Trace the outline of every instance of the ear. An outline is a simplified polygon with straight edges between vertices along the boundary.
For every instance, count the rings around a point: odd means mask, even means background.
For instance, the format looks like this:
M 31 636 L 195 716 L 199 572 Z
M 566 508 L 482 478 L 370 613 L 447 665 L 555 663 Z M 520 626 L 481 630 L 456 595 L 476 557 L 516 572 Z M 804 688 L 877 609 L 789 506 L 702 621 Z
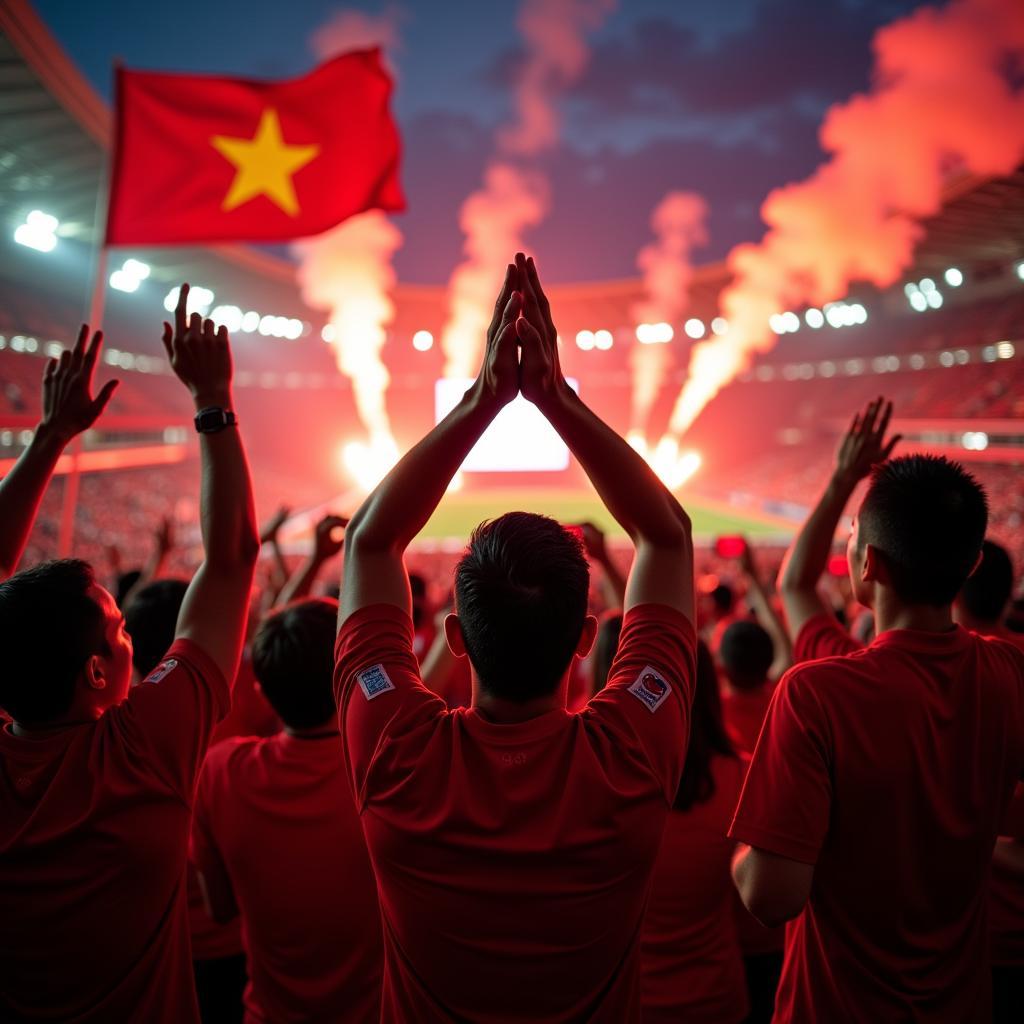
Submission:
M 97 655 L 91 655 L 82 671 L 87 685 L 92 689 L 97 690 L 105 689 L 107 684 L 102 664 Z
M 882 578 L 882 560 L 877 550 L 870 544 L 865 545 L 865 555 L 861 573 L 861 578 L 862 582 L 885 582 Z
M 467 650 L 459 619 L 455 613 L 449 613 L 444 620 L 444 632 L 449 649 L 456 658 L 463 658 L 467 656 Z
M 598 619 L 593 615 L 588 614 L 585 618 L 579 641 L 576 650 L 576 655 L 581 658 L 585 658 L 590 652 L 594 644 L 598 630 Z

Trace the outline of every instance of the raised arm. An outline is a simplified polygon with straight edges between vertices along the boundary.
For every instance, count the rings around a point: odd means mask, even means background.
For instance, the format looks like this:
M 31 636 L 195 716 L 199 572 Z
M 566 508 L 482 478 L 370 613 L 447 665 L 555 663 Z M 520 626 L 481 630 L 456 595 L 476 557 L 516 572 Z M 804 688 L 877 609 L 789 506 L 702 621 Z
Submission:
M 95 398 L 91 396 L 93 375 L 102 346 L 102 332 L 97 330 L 89 341 L 89 326 L 83 323 L 73 349 L 63 351 L 58 359 L 50 359 L 45 367 L 42 384 L 42 418 L 35 431 L 32 441 L 0 484 L 0 579 L 5 579 L 16 571 L 31 532 L 41 500 L 64 448 L 78 434 L 90 428 L 106 407 L 119 383 L 116 379 L 107 382 Z
M 455 409 L 398 462 L 352 517 L 345 538 L 346 550 L 339 614 L 339 625 L 357 610 L 375 604 L 390 604 L 411 612 L 411 595 L 402 553 L 429 519 L 466 456 L 502 407 L 514 398 L 518 390 L 518 365 L 515 322 L 522 306 L 522 296 L 516 289 L 518 278 L 516 267 L 509 265 L 488 332 L 484 361 L 479 376 Z
M 287 581 L 277 596 L 274 607 L 279 607 L 309 595 L 316 579 L 324 564 L 342 551 L 344 544 L 344 531 L 349 521 L 343 517 L 327 514 L 315 526 L 312 550 L 303 563 Z
M 260 540 L 261 548 L 270 544 L 272 560 L 268 588 L 272 592 L 270 605 L 275 606 L 281 603 L 279 596 L 289 579 L 289 574 L 279 540 L 279 531 L 288 518 L 291 509 L 287 506 L 280 506 L 273 516 L 262 528 L 260 532 Z
M 237 424 L 199 434 L 202 466 L 200 514 L 204 559 L 187 590 L 178 619 L 175 637 L 193 640 L 217 665 L 230 685 L 233 681 L 239 664 L 254 572 L 260 548 L 249 471 Z M 191 392 L 197 411 L 208 409 L 233 410 L 231 386 L 232 362 L 227 330 L 195 314 L 186 323 L 187 283 L 181 287 L 173 330 L 166 322 L 162 340 L 175 373 Z
M 627 442 L 593 413 L 566 383 L 559 364 L 557 336 L 547 299 L 543 292 L 533 259 L 518 258 L 524 287 L 524 315 L 516 322 L 522 350 L 520 377 L 521 392 L 543 412 L 585 470 L 603 502 L 634 543 L 637 554 L 627 583 L 624 610 L 640 604 L 655 603 L 675 608 L 694 623 L 693 552 L 690 521 L 678 502 L 647 464 Z
M 744 549 L 739 557 L 740 567 L 747 585 L 747 596 L 758 620 L 771 637 L 774 650 L 774 658 L 769 671 L 769 678 L 776 682 L 793 663 L 793 648 L 784 623 L 777 612 L 759 574 L 754 558 L 753 550 L 748 540 L 744 539 Z
M 885 437 L 893 406 L 881 397 L 869 403 L 863 412 L 855 415 L 839 447 L 833 472 L 822 496 L 795 538 L 784 559 L 779 584 L 790 638 L 794 641 L 804 624 L 811 618 L 828 610 L 818 591 L 819 581 L 825 570 L 840 517 L 857 485 L 870 471 L 872 466 L 887 459 L 900 438 L 898 434 L 887 441 Z
M 603 598 L 608 609 L 622 609 L 625 599 L 626 582 L 607 549 L 604 533 L 592 523 L 586 522 L 580 525 L 584 547 L 591 560 L 601 567 L 600 584 Z

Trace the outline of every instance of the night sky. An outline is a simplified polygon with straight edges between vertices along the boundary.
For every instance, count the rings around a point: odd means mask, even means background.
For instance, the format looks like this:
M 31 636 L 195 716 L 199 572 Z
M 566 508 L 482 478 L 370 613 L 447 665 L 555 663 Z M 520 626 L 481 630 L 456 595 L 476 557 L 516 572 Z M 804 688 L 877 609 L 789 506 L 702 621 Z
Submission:
M 697 190 L 710 203 L 710 245 L 694 254 L 698 263 L 721 259 L 735 243 L 761 237 L 760 202 L 772 187 L 805 177 L 822 159 L 816 133 L 827 106 L 868 85 L 873 30 L 920 5 L 907 0 L 620 0 L 616 10 L 589 39 L 593 54 L 587 71 L 562 101 L 563 142 L 536 162 L 552 182 L 552 213 L 528 239 L 552 280 L 586 280 L 634 276 L 636 253 L 651 238 L 648 223 L 651 209 L 671 189 Z M 296 0 L 284 3 L 196 0 L 128 5 L 121 0 L 35 0 L 35 6 L 63 46 L 104 98 L 111 99 L 111 61 L 118 57 L 129 67 L 273 77 L 301 74 L 316 63 L 310 41 L 315 30 L 344 8 L 376 15 L 389 11 L 398 24 L 399 46 L 389 54 L 398 74 L 395 108 L 405 148 L 403 178 L 410 209 L 396 220 L 406 239 L 394 262 L 401 281 L 445 282 L 460 256 L 459 205 L 479 184 L 498 128 L 509 115 L 511 91 L 522 58 L 515 3 L 414 2 L 392 5 Z

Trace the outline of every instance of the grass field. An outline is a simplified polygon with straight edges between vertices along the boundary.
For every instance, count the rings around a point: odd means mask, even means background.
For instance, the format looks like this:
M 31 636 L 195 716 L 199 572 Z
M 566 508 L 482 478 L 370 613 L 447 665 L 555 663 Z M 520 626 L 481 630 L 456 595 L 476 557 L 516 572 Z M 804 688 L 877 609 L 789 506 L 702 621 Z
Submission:
M 543 513 L 564 523 L 593 522 L 612 536 L 622 533 L 593 492 L 579 490 L 523 489 L 448 494 L 420 535 L 422 540 L 466 539 L 473 528 L 485 519 L 493 518 L 507 511 L 518 510 Z M 738 514 L 699 499 L 689 499 L 683 496 L 683 501 L 693 523 L 695 537 L 709 539 L 719 535 L 744 533 L 753 536 L 777 536 L 792 532 L 792 525 L 751 515 Z

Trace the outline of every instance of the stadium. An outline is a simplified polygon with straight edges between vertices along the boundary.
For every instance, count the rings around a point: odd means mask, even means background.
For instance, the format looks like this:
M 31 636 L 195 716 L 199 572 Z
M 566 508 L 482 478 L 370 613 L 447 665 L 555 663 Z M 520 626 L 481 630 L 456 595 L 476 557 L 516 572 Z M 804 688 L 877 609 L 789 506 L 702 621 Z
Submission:
M 103 326 L 96 389 L 120 382 L 103 413 L 56 455 L 17 567 L 0 579 L 0 627 L 12 645 L 23 631 L 57 659 L 76 658 L 88 630 L 51 643 L 15 606 L 21 580 L 84 561 L 103 633 L 74 678 L 76 737 L 187 675 L 202 725 L 168 740 L 135 739 L 113 760 L 176 807 L 174 887 L 165 916 L 193 943 L 189 957 L 153 948 L 87 1008 L 54 972 L 73 1019 L 253 1023 L 279 1012 L 301 987 L 283 966 L 269 985 L 245 928 L 270 932 L 292 912 L 234 902 L 220 821 L 241 829 L 276 767 L 238 768 L 244 744 L 337 739 L 338 756 L 303 777 L 274 813 L 281 831 L 243 843 L 242 864 L 321 850 L 312 825 L 293 843 L 297 814 L 319 799 L 326 818 L 356 793 L 342 872 L 370 905 L 360 910 L 385 936 L 341 935 L 377 986 L 360 1012 L 279 1020 L 640 1020 L 638 981 L 649 961 L 719 1006 L 692 1019 L 740 1021 L 840 1020 L 1017 1021 L 1024 991 L 1024 22 L 1009 0 L 953 0 L 873 30 L 877 65 L 866 94 L 828 107 L 820 147 L 832 155 L 806 180 L 774 185 L 759 210 L 763 241 L 702 263 L 706 202 L 694 193 L 667 193 L 632 275 L 569 281 L 545 287 L 554 319 L 550 337 L 567 403 L 574 393 L 610 429 L 609 460 L 647 497 L 647 535 L 612 510 L 602 459 L 526 398 L 526 258 L 511 265 L 519 392 L 476 436 L 406 546 L 368 527 L 410 459 L 458 420 L 480 364 L 507 240 L 515 252 L 549 213 L 544 144 L 496 135 L 484 182 L 458 211 L 467 260 L 444 282 L 404 281 L 393 265 L 395 206 L 373 199 L 318 234 L 167 244 L 112 244 L 119 188 L 124 183 L 125 84 L 111 105 L 28 0 L 0 3 L 0 484 L 38 450 L 48 391 L 83 322 Z M 210 564 L 210 449 L 176 363 L 189 312 L 230 334 L 229 380 L 261 531 L 249 564 L 225 555 L 230 583 L 194 619 L 212 634 L 223 613 L 235 645 L 228 656 L 182 630 Z M 14 920 L 42 845 L 59 875 L 76 858 L 32 835 L 32 800 L 64 778 L 15 743 L 37 730 L 48 751 L 68 723 L 29 706 L 13 680 L 35 663 L 22 654 L 0 683 L 0 802 L 7 800 L 13 836 L 0 835 L 0 919 Z M 997 74 L 1006 105 L 985 111 L 944 32 L 961 14 L 1013 26 Z M 952 484 L 887 548 L 898 514 L 875 495 L 895 454 Z M 603 0 L 523 1 L 519 27 L 543 67 L 539 28 L 568 19 L 582 38 L 616 6 Z M 294 865 L 280 887 L 317 922 L 337 895 L 334 861 Z M 340 18 L 348 44 L 317 49 L 326 67 L 379 58 L 365 10 Z M 489 564 L 483 547 L 511 509 L 540 514 L 568 529 L 497 541 Z M 531 657 L 560 657 L 555 688 L 526 695 L 507 682 Z M 717 902 L 691 931 L 664 917 L 637 968 L 641 917 L 666 906 L 689 926 L 713 889 Z M 34 931 L 72 960 L 95 924 L 61 930 L 61 911 Z M 852 439 L 875 448 L 833 510 L 829 497 Z M 280 946 L 324 978 L 338 965 L 293 928 Z M 147 986 L 170 962 L 193 978 L 160 1010 Z M 922 146 L 902 145 L 901 125 L 937 109 L 947 121 Z M 133 866 L 130 833 L 142 827 L 130 807 L 123 837 L 101 830 L 98 848 Z M 103 806 L 106 753 L 90 758 L 83 807 Z M 553 721 L 572 720 L 568 762 L 543 760 Z M 529 94 L 530 54 L 519 130 L 565 98 Z M 493 591 L 505 630 L 460 624 Z M 125 655 L 125 695 L 106 707 L 107 659 Z M 180 587 L 168 633 L 153 640 L 146 617 Z M 70 1020 L 0 996 L 0 1018 Z M 587 972 L 590 945 L 615 957 L 598 982 Z M 971 579 L 995 615 L 966 618 Z M 119 913 L 128 886 L 113 867 L 103 875 Z M 648 1013 L 652 975 L 643 973 L 644 1022 L 691 1018 Z M 317 704 L 290 676 L 323 677 Z M 174 706 L 151 715 L 171 729 L 189 721 Z M 916 32 L 940 42 L 937 58 L 908 44 Z M 687 903 L 671 886 L 695 864 Z M 180 781 L 159 758 L 191 758 Z M 777 798 L 783 826 L 755 816 Z M 18 953 L 18 939 L 0 940 L 0 963 Z M 508 927 L 514 957 L 487 927 Z M 615 887 L 640 882 L 622 910 Z

